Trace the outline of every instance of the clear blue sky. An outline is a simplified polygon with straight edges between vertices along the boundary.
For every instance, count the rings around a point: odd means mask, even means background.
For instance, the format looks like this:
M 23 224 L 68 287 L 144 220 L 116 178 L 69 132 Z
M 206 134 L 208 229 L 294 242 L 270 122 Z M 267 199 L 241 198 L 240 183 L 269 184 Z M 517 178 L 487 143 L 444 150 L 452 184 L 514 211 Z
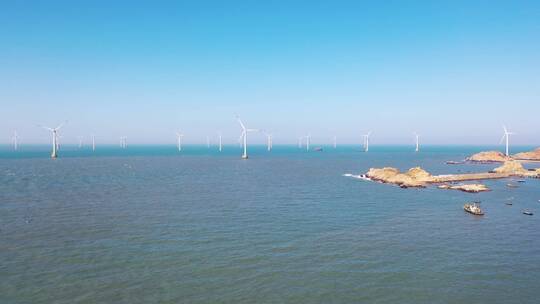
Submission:
M 99 140 L 116 143 L 120 135 L 127 135 L 132 143 L 174 143 L 174 130 L 182 128 L 186 142 L 201 143 L 221 129 L 227 141 L 235 142 L 241 132 L 233 114 L 239 113 L 249 127 L 273 130 L 276 143 L 293 143 L 299 135 L 311 133 L 315 142 L 329 142 L 336 133 L 340 142 L 360 143 L 363 132 L 373 130 L 372 143 L 412 143 L 412 131 L 418 131 L 426 143 L 497 144 L 501 135 L 503 122 L 518 134 L 512 140 L 517 143 L 540 144 L 540 1 L 287 1 L 1 1 L 0 6 L 0 142 L 6 142 L 16 128 L 23 142 L 49 142 L 49 133 L 34 126 L 40 124 L 52 126 L 69 119 L 64 131 L 64 141 L 75 142 L 78 135 L 98 134 Z M 263 142 L 262 136 L 253 136 L 254 141 Z

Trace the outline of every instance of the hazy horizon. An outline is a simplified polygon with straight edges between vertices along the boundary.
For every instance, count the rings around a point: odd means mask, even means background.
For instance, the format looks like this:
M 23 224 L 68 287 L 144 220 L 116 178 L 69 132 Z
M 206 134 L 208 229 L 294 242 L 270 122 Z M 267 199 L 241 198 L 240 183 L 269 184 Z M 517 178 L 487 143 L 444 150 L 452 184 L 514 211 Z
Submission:
M 76 143 L 79 135 L 88 143 L 93 132 L 101 143 L 116 144 L 120 136 L 127 136 L 130 144 L 174 144 L 176 130 L 183 130 L 186 144 L 204 144 L 208 135 L 216 142 L 218 130 L 223 133 L 225 143 L 236 143 L 241 131 L 234 114 L 239 114 L 248 127 L 268 130 L 274 133 L 274 144 L 295 144 L 299 136 L 311 134 L 315 143 L 330 143 L 335 134 L 339 143 L 360 144 L 364 133 L 372 130 L 371 144 L 412 144 L 414 131 L 419 133 L 423 144 L 498 145 L 504 124 L 517 135 L 511 136 L 511 145 L 539 145 L 540 81 L 540 4 L 528 0 L 510 3 L 457 1 L 438 3 L 418 1 L 401 1 L 384 4 L 337 1 L 316 4 L 308 1 L 266 3 L 203 1 L 195 3 L 145 3 L 93 1 L 89 3 L 49 2 L 0 3 L 0 103 L 0 143 L 8 143 L 16 129 L 22 143 L 49 143 L 51 134 L 35 125 L 55 126 L 66 120 L 70 122 L 62 129 L 63 143 Z M 252 134 L 250 143 L 261 144 L 265 142 L 264 136 Z

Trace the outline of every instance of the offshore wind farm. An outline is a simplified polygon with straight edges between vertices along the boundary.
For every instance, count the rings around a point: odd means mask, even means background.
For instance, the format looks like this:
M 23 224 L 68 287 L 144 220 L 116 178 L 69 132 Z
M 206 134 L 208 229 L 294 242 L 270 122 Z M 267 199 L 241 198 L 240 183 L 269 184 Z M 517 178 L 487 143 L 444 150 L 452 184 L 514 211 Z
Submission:
M 113 2 L 33 1 L 0 3 L 0 281 L 0 303 L 421 303 L 537 303 L 540 296 L 540 155 L 539 121 L 540 71 L 539 6 L 536 2 L 425 1 L 357 2 L 339 1 L 237 1 Z

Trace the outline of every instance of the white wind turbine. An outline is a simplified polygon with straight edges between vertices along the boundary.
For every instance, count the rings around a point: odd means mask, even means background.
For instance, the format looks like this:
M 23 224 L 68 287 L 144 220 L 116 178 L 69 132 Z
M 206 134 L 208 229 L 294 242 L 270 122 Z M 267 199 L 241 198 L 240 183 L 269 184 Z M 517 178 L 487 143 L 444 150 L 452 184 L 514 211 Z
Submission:
M 419 152 L 419 133 L 418 135 L 415 131 L 414 133 L 416 142 L 415 152 Z
M 257 132 L 260 130 L 256 129 L 249 129 L 245 127 L 245 126 L 239 117 L 240 116 L 237 116 L 237 120 L 239 123 L 242 129 L 242 132 L 240 137 L 243 141 L 243 152 L 242 159 L 246 159 L 248 158 L 247 149 L 247 136 L 249 132 Z
M 91 135 L 92 143 L 92 151 L 95 151 L 95 135 L 93 134 Z
M 371 132 L 370 130 L 367 134 L 363 135 L 364 139 L 364 151 L 367 152 L 369 151 L 369 137 L 371 133 Z
M 16 152 L 18 149 L 19 142 L 18 141 L 19 137 L 17 131 L 14 131 L 14 134 L 12 138 L 13 146 L 13 148 Z
M 335 135 L 333 138 L 333 148 L 335 149 L 337 146 L 337 138 Z
M 299 137 L 298 140 L 298 148 L 300 148 L 301 150 L 302 146 L 302 137 Z
M 122 136 L 121 138 L 120 136 L 120 147 L 124 149 L 127 148 L 127 138 L 126 136 Z
M 270 133 L 266 133 L 266 132 L 264 133 L 267 138 L 267 151 L 271 151 L 273 146 L 273 135 Z
M 52 135 L 52 149 L 51 158 L 57 158 L 57 152 L 59 147 L 58 138 L 59 140 L 58 132 L 63 126 L 66 123 L 64 122 L 55 128 L 51 128 L 43 126 L 39 126 L 45 129 L 50 131 Z
M 306 151 L 309 151 L 310 147 L 310 143 L 311 135 L 309 134 L 305 136 L 306 140 Z
M 219 146 L 218 148 L 220 153 L 222 150 L 222 133 L 220 132 L 218 132 L 218 137 Z
M 516 134 L 512 132 L 508 132 L 507 128 L 503 124 L 503 128 L 504 132 L 502 137 L 500 141 L 500 143 L 502 143 L 504 139 L 505 141 L 506 147 L 505 151 L 505 155 L 508 156 L 509 156 L 509 135 L 513 135 Z
M 78 148 L 81 149 L 83 144 L 83 140 L 82 136 L 79 136 L 77 137 L 78 141 Z
M 182 151 L 182 139 L 184 135 L 185 134 L 183 134 L 179 131 L 176 132 L 177 140 L 177 145 L 178 151 Z

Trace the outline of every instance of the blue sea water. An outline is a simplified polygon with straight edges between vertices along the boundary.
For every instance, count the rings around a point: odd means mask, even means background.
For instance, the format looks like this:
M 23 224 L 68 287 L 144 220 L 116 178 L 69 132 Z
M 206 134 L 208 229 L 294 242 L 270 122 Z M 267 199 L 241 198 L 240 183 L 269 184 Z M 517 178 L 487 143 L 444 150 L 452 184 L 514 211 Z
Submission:
M 202 146 L 188 146 L 180 153 L 172 146 L 131 146 L 124 150 L 114 147 L 98 147 L 97 152 L 68 146 L 62 147 L 59 160 L 48 159 L 48 146 L 24 146 L 16 153 L 5 146 L 0 148 L 0 303 L 538 303 L 540 293 L 540 180 L 528 179 L 517 188 L 506 188 L 507 180 L 485 181 L 492 190 L 478 195 L 429 187 L 425 189 L 407 189 L 345 177 L 344 173 L 362 174 L 371 167 L 393 166 L 405 170 L 414 166 L 421 166 L 434 174 L 487 171 L 496 165 L 446 165 L 446 160 L 461 160 L 470 154 L 495 147 L 426 146 L 419 154 L 404 146 L 373 146 L 368 154 L 353 146 L 325 147 L 323 152 L 307 152 L 292 146 L 278 146 L 270 153 L 261 146 L 252 147 L 249 160 L 241 160 L 238 146 L 226 146 L 222 153 Z M 486 215 L 479 217 L 464 213 L 463 203 L 479 199 Z M 536 212 L 533 216 L 522 215 L 523 208 Z M 519 146 L 515 152 L 531 149 Z M 511 197 L 514 205 L 504 205 Z

